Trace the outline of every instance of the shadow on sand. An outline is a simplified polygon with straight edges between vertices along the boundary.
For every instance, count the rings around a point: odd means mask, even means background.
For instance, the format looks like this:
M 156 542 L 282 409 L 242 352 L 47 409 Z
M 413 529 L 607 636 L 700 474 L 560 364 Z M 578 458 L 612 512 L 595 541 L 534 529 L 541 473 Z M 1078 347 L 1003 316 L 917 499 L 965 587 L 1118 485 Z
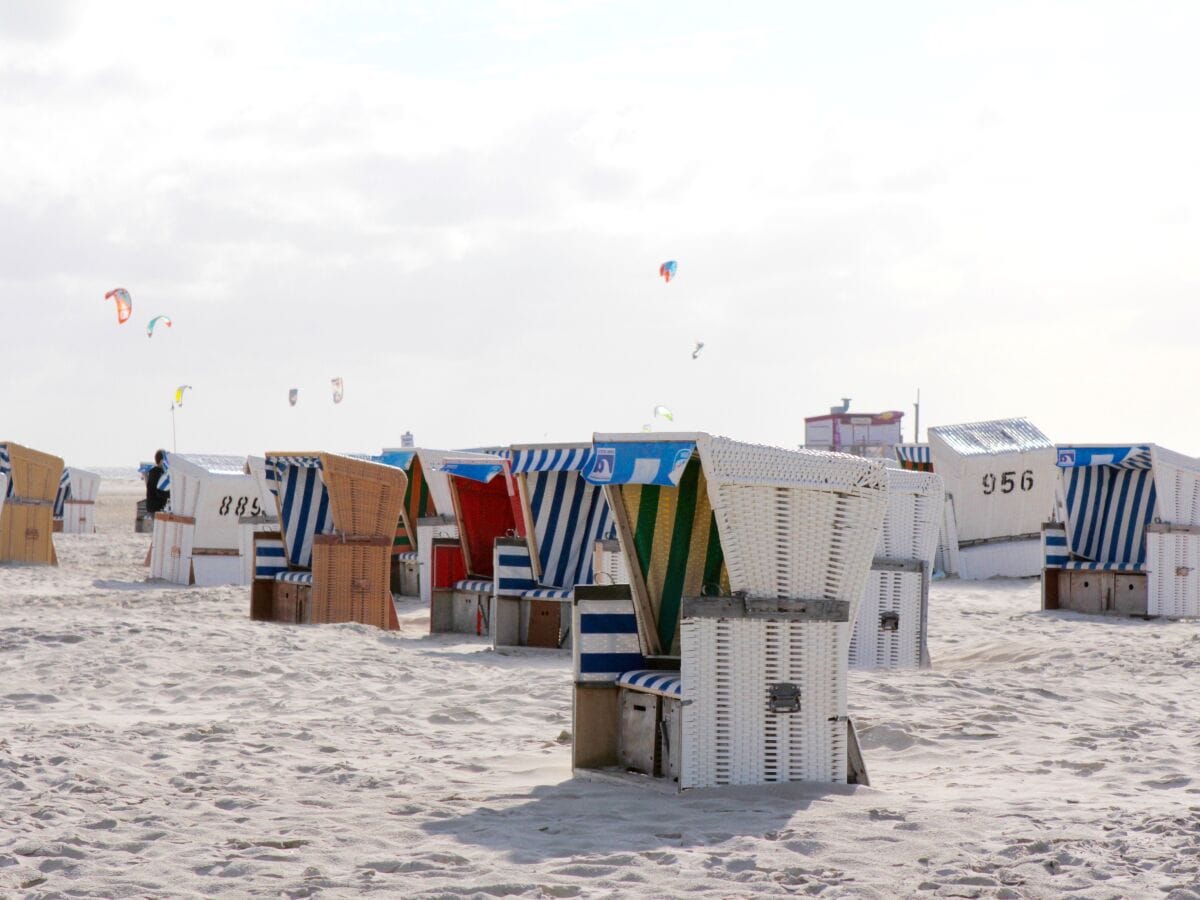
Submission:
M 788 784 L 689 791 L 680 795 L 666 794 L 649 785 L 621 784 L 575 778 L 558 784 L 538 787 L 525 794 L 500 795 L 497 801 L 518 800 L 513 805 L 480 807 L 462 815 L 444 818 L 420 826 L 430 835 L 440 835 L 508 854 L 515 862 L 529 862 L 597 853 L 662 851 L 721 842 L 738 835 L 765 836 L 769 839 L 788 840 L 787 827 L 795 816 L 817 803 L 834 802 L 861 789 L 850 785 Z

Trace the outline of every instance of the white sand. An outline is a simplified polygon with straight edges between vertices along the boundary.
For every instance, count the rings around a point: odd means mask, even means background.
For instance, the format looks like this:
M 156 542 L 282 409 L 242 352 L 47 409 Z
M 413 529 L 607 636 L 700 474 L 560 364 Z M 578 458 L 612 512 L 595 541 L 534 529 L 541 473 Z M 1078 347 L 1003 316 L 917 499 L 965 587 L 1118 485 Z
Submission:
M 406 604 L 400 635 L 358 626 L 289 627 L 249 622 L 247 588 L 182 589 L 144 583 L 147 537 L 131 534 L 136 483 L 107 483 L 100 499 L 101 535 L 58 537 L 60 569 L 0 568 L 0 895 L 204 896 L 258 894 L 300 896 L 374 891 L 403 896 L 737 896 L 764 894 L 891 897 L 928 891 L 945 896 L 1200 897 L 1200 626 L 1038 614 L 1037 583 L 937 584 L 933 594 L 933 672 L 853 673 L 851 699 L 875 788 L 747 789 L 676 797 L 571 780 L 568 746 L 558 740 L 570 727 L 570 666 L 566 656 L 493 654 L 476 638 L 429 638 L 425 612 Z

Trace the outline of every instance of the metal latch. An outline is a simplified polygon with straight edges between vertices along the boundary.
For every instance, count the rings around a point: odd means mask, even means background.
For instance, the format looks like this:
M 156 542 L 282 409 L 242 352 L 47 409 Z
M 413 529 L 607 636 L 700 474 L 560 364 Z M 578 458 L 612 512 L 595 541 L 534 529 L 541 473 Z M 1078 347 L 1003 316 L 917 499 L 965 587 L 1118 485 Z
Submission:
M 1192 567 L 1184 566 L 1177 566 L 1175 572 L 1176 576 L 1185 577 L 1190 575 L 1193 570 Z
M 801 708 L 800 688 L 795 684 L 786 682 L 781 682 L 770 685 L 769 690 L 768 708 L 771 713 L 786 713 L 799 712 Z
M 894 611 L 887 611 L 880 614 L 880 630 L 894 632 L 899 630 L 899 613 Z

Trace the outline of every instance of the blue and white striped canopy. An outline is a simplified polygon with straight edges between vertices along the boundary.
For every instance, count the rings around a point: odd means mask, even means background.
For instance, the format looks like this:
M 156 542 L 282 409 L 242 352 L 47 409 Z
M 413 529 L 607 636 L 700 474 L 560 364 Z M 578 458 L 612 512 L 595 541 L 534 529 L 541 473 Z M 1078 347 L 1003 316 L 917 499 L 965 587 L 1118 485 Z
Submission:
M 1068 548 L 1073 559 L 1082 559 L 1112 568 L 1143 566 L 1146 556 L 1144 528 L 1155 516 L 1156 494 L 1149 447 L 1143 445 L 1117 446 L 1058 447 L 1056 453 L 1066 506 L 1065 517 Z
M 54 503 L 53 512 L 54 519 L 62 519 L 64 514 L 65 502 L 70 499 L 71 495 L 70 486 L 70 468 L 64 467 Z
M 931 460 L 930 448 L 928 444 L 898 444 L 894 447 L 897 459 L 902 462 L 908 462 L 918 464 L 929 464 Z
M 564 471 L 580 471 L 590 464 L 593 454 L 593 450 L 590 444 L 575 446 L 543 447 L 529 447 L 513 448 L 511 457 L 513 473 Z
M 332 515 L 328 493 L 321 476 L 321 462 L 319 456 L 267 456 L 265 470 L 273 492 L 280 498 L 280 523 L 284 538 L 288 562 L 293 565 L 306 568 L 311 566 L 313 538 L 317 533 L 330 533 L 333 528 Z
M 11 458 L 6 444 L 0 444 L 0 474 L 3 474 L 7 480 L 7 497 L 12 497 L 14 493 L 12 477 Z
M 578 471 L 567 469 L 545 469 L 525 472 L 525 478 L 541 574 L 540 585 L 562 589 L 572 588 L 577 584 L 590 584 L 593 579 L 593 550 L 596 541 L 613 536 L 615 529 L 613 517 L 602 487 L 587 482 Z

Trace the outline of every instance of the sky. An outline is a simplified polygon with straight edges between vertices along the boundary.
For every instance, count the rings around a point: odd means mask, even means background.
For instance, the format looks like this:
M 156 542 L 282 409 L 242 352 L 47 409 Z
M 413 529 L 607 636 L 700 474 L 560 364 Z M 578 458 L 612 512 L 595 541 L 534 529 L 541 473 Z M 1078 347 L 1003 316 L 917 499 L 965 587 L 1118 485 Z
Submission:
M 919 388 L 922 426 L 1026 415 L 1056 442 L 1148 441 L 1200 455 L 1200 423 L 1186 399 L 1199 391 L 1200 118 L 1195 115 L 1200 4 L 881 2 L 284 2 L 181 4 L 4 0 L 0 15 L 0 436 L 89 466 L 131 466 L 175 442 L 180 452 L 377 451 L 412 430 L 420 446 L 457 447 L 588 439 L 593 432 L 640 431 L 660 403 L 675 411 L 672 427 L 791 447 L 803 442 L 803 420 L 850 396 L 854 411 L 904 410 L 906 438 Z M 134 316 L 123 326 L 103 294 L 120 285 L 133 294 Z M 667 285 L 656 274 L 663 260 L 678 260 L 678 277 Z M 148 340 L 144 324 L 159 313 L 174 321 Z M 170 411 L 175 386 L 192 385 L 182 409 Z M 331 378 L 345 379 L 345 401 L 332 404 Z

